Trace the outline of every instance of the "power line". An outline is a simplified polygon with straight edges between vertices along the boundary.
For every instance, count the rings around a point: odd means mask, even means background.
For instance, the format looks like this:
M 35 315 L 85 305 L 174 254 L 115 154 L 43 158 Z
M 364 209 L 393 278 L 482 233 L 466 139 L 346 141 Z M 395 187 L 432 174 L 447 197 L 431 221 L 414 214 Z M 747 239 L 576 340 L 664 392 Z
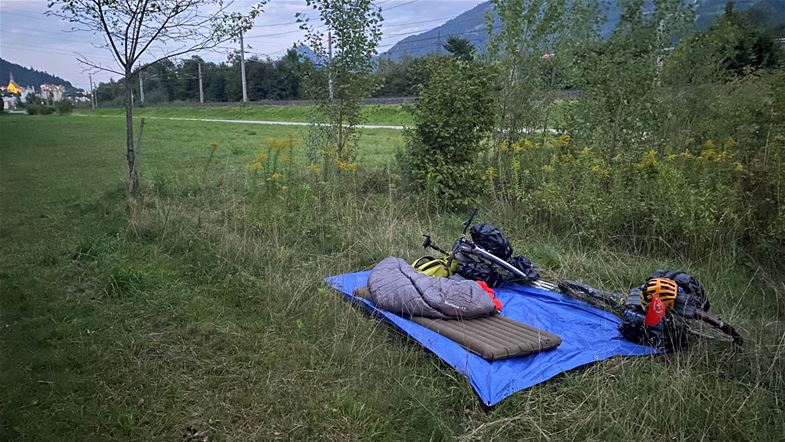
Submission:
M 419 0 L 410 0 L 410 1 L 396 5 L 390 7 L 386 9 L 382 9 L 382 12 L 387 11 L 398 8 L 404 6 L 414 3 Z

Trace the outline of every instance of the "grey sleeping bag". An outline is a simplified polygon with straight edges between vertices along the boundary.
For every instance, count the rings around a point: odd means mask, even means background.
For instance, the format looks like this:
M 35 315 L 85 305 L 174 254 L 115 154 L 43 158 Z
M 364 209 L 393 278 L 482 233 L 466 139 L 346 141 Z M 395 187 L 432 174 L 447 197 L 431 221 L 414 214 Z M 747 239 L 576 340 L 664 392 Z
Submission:
M 369 274 L 368 285 L 371 300 L 380 308 L 401 315 L 444 319 L 449 318 L 471 318 L 493 314 L 495 310 L 495 306 L 489 295 L 474 281 L 434 277 L 417 272 L 410 264 L 400 258 L 388 257 L 377 264 Z

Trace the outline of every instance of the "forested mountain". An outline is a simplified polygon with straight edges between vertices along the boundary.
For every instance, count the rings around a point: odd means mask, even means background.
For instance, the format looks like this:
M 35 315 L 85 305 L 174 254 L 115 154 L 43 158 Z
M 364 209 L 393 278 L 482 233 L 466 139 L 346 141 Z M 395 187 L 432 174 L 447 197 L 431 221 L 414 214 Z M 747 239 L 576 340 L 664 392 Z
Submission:
M 32 86 L 37 88 L 42 84 L 47 84 L 64 85 L 68 90 L 73 89 L 72 84 L 68 81 L 56 76 L 50 74 L 46 72 L 36 70 L 32 68 L 27 68 L 0 58 L 0 82 L 4 87 L 7 83 L 12 72 L 15 82 L 22 87 Z
M 484 2 L 439 26 L 419 34 L 406 37 L 382 54 L 381 58 L 397 61 L 405 56 L 412 57 L 419 57 L 430 54 L 442 54 L 446 53 L 443 47 L 449 36 L 459 36 L 468 40 L 481 52 L 486 48 L 489 38 L 487 32 L 486 13 L 492 12 L 493 8 L 490 2 Z M 736 10 L 742 11 L 752 8 L 773 22 L 768 26 L 774 26 L 778 23 L 785 23 L 785 0 L 734 0 Z M 705 29 L 719 16 L 723 14 L 727 0 L 697 0 L 696 19 L 696 26 L 701 30 Z M 619 21 L 620 9 L 618 0 L 600 0 L 606 19 L 602 25 L 601 34 L 608 35 Z M 494 28 L 500 26 L 497 18 Z

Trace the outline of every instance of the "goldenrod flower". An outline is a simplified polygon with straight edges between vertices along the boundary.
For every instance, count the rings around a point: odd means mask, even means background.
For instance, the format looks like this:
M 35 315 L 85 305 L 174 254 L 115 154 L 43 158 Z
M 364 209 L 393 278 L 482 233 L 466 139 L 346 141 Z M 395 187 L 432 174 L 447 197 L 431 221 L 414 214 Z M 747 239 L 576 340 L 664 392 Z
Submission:
M 253 162 L 248 165 L 249 170 L 256 172 L 257 172 L 263 168 L 263 165 L 259 162 Z
M 318 174 L 320 171 L 320 167 L 316 164 L 311 164 L 307 166 L 307 171 L 312 174 Z
M 346 162 L 339 159 L 336 159 L 336 164 L 340 170 L 345 171 L 355 171 L 358 167 L 358 163 L 356 162 Z
M 740 173 L 745 172 L 745 168 L 744 167 L 741 163 L 737 162 L 735 164 L 735 171 Z
M 657 163 L 656 152 L 654 149 L 650 149 L 645 152 L 640 162 L 637 163 L 636 167 L 640 169 L 646 169 L 654 167 Z
M 286 138 L 276 139 L 269 139 L 265 140 L 265 145 L 271 148 L 280 150 L 293 149 L 296 143 L 295 142 L 294 137 L 290 136 Z
M 268 180 L 273 181 L 278 181 L 282 179 L 283 178 L 283 174 L 279 172 L 276 172 L 269 176 Z
M 260 152 L 255 154 L 255 158 L 257 162 L 263 162 L 267 160 L 268 156 L 269 155 L 265 152 Z

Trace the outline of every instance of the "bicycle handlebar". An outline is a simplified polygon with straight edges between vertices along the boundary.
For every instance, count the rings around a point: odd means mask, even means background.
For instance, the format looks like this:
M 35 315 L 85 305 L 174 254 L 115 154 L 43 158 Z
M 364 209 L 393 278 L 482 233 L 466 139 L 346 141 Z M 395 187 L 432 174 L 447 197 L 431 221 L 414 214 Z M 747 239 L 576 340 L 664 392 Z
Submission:
M 465 235 L 468 228 L 471 226 L 472 222 L 478 211 L 478 208 L 474 208 L 471 214 L 467 220 L 462 224 L 464 225 L 463 234 Z

